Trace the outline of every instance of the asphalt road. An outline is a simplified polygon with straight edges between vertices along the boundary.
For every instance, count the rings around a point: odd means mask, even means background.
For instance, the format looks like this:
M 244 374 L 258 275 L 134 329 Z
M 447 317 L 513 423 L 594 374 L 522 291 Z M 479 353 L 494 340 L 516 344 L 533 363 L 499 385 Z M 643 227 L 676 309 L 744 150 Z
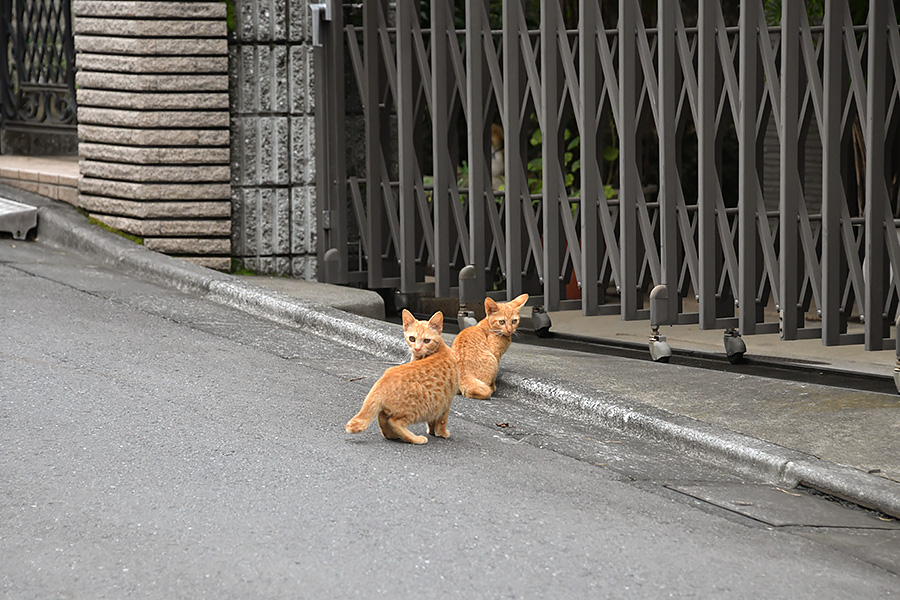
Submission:
M 670 488 L 680 485 L 738 485 L 755 483 L 646 442 L 541 413 L 503 395 L 486 402 L 457 398 L 448 425 L 452 438 L 415 446 L 384 440 L 376 428 L 352 437 L 342 429 L 387 363 L 331 340 L 259 319 L 180 292 L 141 281 L 39 243 L 0 239 L 0 568 L 0 594 L 7 598 L 354 598 L 358 597 L 567 598 L 879 598 L 900 595 L 900 580 L 891 564 L 847 549 L 866 546 L 871 532 L 847 528 L 840 533 L 851 541 L 842 546 L 810 529 L 775 527 L 693 499 Z

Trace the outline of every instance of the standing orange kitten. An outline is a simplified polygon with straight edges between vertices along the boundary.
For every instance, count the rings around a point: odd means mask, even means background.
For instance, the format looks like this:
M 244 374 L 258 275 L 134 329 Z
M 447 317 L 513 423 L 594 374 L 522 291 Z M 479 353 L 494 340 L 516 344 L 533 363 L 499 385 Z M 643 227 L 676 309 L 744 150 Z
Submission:
M 459 386 L 461 394 L 470 398 L 487 399 L 495 390 L 500 358 L 510 346 L 512 336 L 519 324 L 519 311 L 528 299 L 528 294 L 523 294 L 511 301 L 499 304 L 490 298 L 485 298 L 485 307 L 486 317 L 477 324 L 462 330 L 456 337 L 452 347 L 456 354 L 459 373 Z
M 402 312 L 404 333 L 412 354 L 411 362 L 388 368 L 370 390 L 359 413 L 347 423 L 345 428 L 348 433 L 362 433 L 377 416 L 380 427 L 385 438 L 402 440 L 416 444 L 427 444 L 427 437 L 414 435 L 407 427 L 413 423 L 427 422 L 429 434 L 445 438 L 450 437 L 446 425 L 452 400 L 457 390 L 458 376 L 454 353 L 445 343 L 442 337 L 443 316 L 441 312 L 435 313 L 429 321 L 418 321 L 407 309 Z

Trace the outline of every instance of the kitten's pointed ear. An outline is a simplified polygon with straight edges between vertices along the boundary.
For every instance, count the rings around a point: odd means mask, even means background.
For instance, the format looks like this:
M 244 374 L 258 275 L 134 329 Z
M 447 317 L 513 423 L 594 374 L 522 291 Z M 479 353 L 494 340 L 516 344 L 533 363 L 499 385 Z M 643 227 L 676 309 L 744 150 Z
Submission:
M 403 309 L 402 314 L 402 320 L 404 329 L 407 329 L 415 323 L 416 321 L 415 317 L 407 309 Z
M 428 323 L 430 327 L 437 331 L 438 333 L 442 333 L 443 321 L 443 315 L 441 311 L 437 311 L 431 318 Z
M 486 314 L 491 315 L 499 310 L 497 303 L 491 298 L 487 297 L 484 304 Z
M 527 294 L 521 294 L 521 295 L 512 300 L 510 303 L 514 308 L 519 309 L 528 301 L 529 295 Z

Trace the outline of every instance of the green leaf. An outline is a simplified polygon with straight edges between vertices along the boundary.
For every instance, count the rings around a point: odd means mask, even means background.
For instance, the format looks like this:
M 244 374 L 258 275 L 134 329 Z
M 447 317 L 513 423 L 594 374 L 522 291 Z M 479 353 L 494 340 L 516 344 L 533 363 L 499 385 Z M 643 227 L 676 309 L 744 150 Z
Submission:
M 542 157 L 538 157 L 531 160 L 527 163 L 527 170 L 533 172 L 542 171 Z
M 612 162 L 618 159 L 619 155 L 619 149 L 613 146 L 609 146 L 604 149 L 603 154 L 603 159 L 609 162 Z
M 567 173 L 565 177 L 565 184 L 566 186 L 570 186 L 574 183 L 575 179 L 575 176 L 571 173 Z
M 573 161 L 570 167 L 572 172 L 578 171 L 580 168 L 580 159 Z
M 570 142 L 567 147 L 567 150 L 572 150 L 580 146 L 580 136 L 575 136 Z
M 606 184 L 605 186 L 604 184 L 604 192 L 605 196 L 607 199 L 611 199 L 615 197 L 616 196 L 616 192 L 614 188 L 610 185 Z
M 530 145 L 535 146 L 542 144 L 542 133 L 540 129 L 537 129 L 531 137 L 530 140 Z

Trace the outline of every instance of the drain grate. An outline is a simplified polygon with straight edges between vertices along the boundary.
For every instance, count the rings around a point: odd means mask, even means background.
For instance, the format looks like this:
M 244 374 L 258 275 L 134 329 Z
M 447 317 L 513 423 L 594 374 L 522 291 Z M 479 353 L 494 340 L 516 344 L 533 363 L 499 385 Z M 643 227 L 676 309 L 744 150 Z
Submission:
M 24 204 L 0 197 L 0 232 L 7 232 L 11 233 L 13 238 L 19 240 L 24 240 L 28 232 L 37 225 L 37 208 Z

